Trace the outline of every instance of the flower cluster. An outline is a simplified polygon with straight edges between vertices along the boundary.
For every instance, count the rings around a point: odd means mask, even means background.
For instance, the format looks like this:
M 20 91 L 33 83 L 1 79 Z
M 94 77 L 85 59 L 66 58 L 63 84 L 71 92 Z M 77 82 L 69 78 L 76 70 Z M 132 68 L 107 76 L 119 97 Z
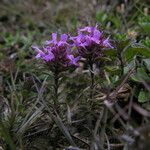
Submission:
M 78 34 L 77 36 L 68 38 L 68 35 L 66 34 L 62 34 L 58 40 L 58 38 L 56 33 L 52 33 L 52 39 L 48 41 L 47 40 L 42 48 L 38 48 L 37 46 L 32 46 L 32 47 L 37 53 L 36 58 L 39 58 L 43 60 L 47 63 L 50 68 L 51 71 L 54 71 L 57 67 L 57 70 L 62 71 L 68 69 L 68 68 L 73 66 L 77 67 L 78 66 L 78 62 L 81 57 L 85 58 L 93 63 L 97 62 L 97 58 L 101 57 L 103 53 L 102 52 L 104 49 L 109 48 L 113 48 L 109 41 L 109 38 L 104 38 L 103 34 L 102 32 L 98 30 L 97 26 L 93 27 L 92 27 L 89 26 L 82 29 L 78 29 Z M 77 51 L 78 57 L 75 57 L 72 52 L 72 47 L 76 47 L 77 49 Z M 72 43 L 68 43 L 68 40 L 72 41 Z
M 76 66 L 74 67 L 78 66 L 78 63 L 77 63 L 80 58 L 78 55 L 78 57 L 74 57 L 74 56 L 71 52 L 71 45 L 67 42 L 68 40 L 68 35 L 66 34 L 62 34 L 60 37 L 60 39 L 57 38 L 57 34 L 56 33 L 52 33 L 52 39 L 48 41 L 46 41 L 42 48 L 38 48 L 37 46 L 32 46 L 32 47 L 37 53 L 36 58 L 39 58 L 43 60 L 47 63 L 50 68 L 50 70 L 55 71 L 56 69 L 60 71 L 62 71 L 68 69 L 69 67 Z
M 82 28 L 84 29 L 79 29 L 78 31 L 78 35 L 74 37 L 71 37 L 71 40 L 75 43 L 73 44 L 77 47 L 79 55 L 83 57 L 84 58 L 88 59 L 92 59 L 92 61 L 96 61 L 96 58 L 100 57 L 102 54 L 102 50 L 104 50 L 106 48 L 113 48 L 109 41 L 109 38 L 104 38 L 103 34 L 102 33 L 102 32 L 97 29 L 97 26 L 93 27 L 87 26 L 89 27 Z

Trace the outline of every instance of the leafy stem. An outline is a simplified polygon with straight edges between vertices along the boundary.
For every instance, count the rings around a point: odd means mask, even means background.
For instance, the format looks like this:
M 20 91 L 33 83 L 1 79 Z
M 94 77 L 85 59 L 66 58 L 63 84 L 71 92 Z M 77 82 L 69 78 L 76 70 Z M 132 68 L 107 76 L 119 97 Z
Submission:
M 100 134 L 101 142 L 101 147 L 103 148 L 104 147 L 105 139 L 106 126 L 107 122 L 108 114 L 108 110 L 107 106 L 104 106 L 103 116 L 101 124 L 101 130 Z
M 57 68 L 56 66 L 54 73 L 54 105 L 56 109 L 58 106 L 58 95 L 59 81 L 59 73 Z
M 93 95 L 94 83 L 95 82 L 94 79 L 95 77 L 93 67 L 93 63 L 90 59 L 89 61 L 90 73 L 91 82 L 90 89 L 90 99 L 93 99 Z
M 123 59 L 120 52 L 118 52 L 118 58 L 120 62 L 121 73 L 121 77 L 124 73 L 124 66 Z

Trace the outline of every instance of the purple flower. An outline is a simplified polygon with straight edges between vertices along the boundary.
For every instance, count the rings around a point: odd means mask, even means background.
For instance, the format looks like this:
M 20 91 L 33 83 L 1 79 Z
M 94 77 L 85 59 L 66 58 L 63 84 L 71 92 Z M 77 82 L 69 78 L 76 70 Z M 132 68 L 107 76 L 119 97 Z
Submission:
M 80 58 L 78 57 L 74 57 L 74 56 L 71 52 L 71 45 L 67 42 L 68 40 L 68 35 L 66 34 L 62 34 L 60 37 L 60 39 L 57 38 L 57 34 L 56 33 L 52 33 L 52 39 L 45 42 L 45 43 L 42 48 L 38 48 L 37 46 L 32 46 L 32 47 L 36 52 L 37 53 L 36 58 L 44 60 L 48 65 L 53 72 L 57 67 L 57 70 L 62 71 L 68 69 L 68 68 L 73 66 L 77 67 L 78 66 L 78 62 Z
M 110 44 L 109 39 L 110 38 L 104 38 L 103 33 L 97 29 L 97 25 L 94 27 L 90 27 L 90 26 L 80 29 L 78 29 L 78 35 L 74 37 L 69 38 L 73 41 L 73 42 L 76 47 L 77 47 L 79 55 L 85 58 L 89 58 L 89 56 L 91 60 L 92 58 L 92 61 L 96 60 L 96 58 L 102 55 L 102 50 L 106 49 L 107 48 L 112 48 L 114 47 Z
M 68 59 L 70 60 L 70 64 L 73 65 L 78 66 L 78 61 L 79 61 L 81 57 L 79 56 L 75 58 L 73 55 L 68 55 Z
M 109 36 L 106 40 L 105 38 L 102 43 L 103 47 L 109 48 L 113 48 L 114 47 L 110 44 L 109 40 Z

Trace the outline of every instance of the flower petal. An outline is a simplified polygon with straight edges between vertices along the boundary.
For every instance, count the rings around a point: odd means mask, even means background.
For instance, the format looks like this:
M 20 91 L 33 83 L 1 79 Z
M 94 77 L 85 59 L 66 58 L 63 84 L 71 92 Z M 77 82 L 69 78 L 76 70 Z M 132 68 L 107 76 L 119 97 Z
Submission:
M 62 40 L 60 41 L 66 42 L 68 37 L 68 35 L 66 34 L 62 34 L 60 38 Z
M 107 48 L 113 48 L 113 45 L 112 47 L 109 41 L 109 37 L 103 41 L 103 46 Z
M 57 34 L 56 33 L 52 33 L 52 38 L 53 42 L 57 42 Z

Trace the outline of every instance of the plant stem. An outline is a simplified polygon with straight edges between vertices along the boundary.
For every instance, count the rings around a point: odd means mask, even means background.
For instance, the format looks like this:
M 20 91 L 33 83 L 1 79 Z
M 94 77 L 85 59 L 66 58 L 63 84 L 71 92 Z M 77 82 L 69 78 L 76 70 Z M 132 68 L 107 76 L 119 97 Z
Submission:
M 94 83 L 94 79 L 95 75 L 94 77 L 93 66 L 93 62 L 91 61 L 89 61 L 90 71 L 91 82 L 90 89 L 90 99 L 93 99 L 93 95 Z
M 121 77 L 124 73 L 124 65 L 123 60 L 121 54 L 122 53 L 118 53 L 118 57 L 120 62 L 121 73 Z
M 100 135 L 101 141 L 101 145 L 104 149 L 105 138 L 104 140 L 105 136 L 105 133 L 107 120 L 108 114 L 108 110 L 107 106 L 104 106 L 103 119 L 102 118 L 101 130 Z
M 58 95 L 59 81 L 59 74 L 57 69 L 56 67 L 54 74 L 54 105 L 56 109 L 58 106 Z

